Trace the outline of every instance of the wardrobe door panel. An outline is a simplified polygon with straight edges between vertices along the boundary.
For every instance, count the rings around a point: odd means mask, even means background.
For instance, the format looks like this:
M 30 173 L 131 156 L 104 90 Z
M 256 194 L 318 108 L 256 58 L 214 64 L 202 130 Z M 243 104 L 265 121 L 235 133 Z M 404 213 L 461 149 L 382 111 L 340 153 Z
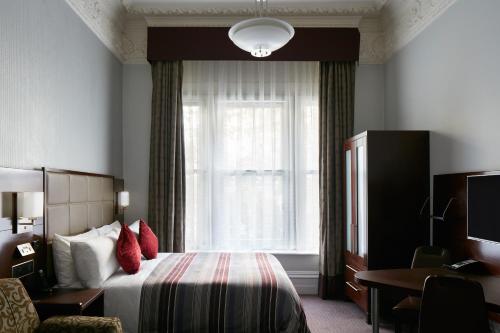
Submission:
M 356 205 L 357 227 L 356 229 L 357 233 L 356 237 L 358 241 L 357 244 L 357 255 L 363 258 L 367 255 L 367 230 L 368 226 L 367 207 L 368 202 L 367 199 L 367 163 L 366 138 L 362 138 L 356 141 Z
M 352 214 L 352 187 L 351 172 L 352 168 L 351 151 L 350 149 L 345 151 L 345 187 L 346 191 L 345 196 L 345 219 L 346 241 L 346 249 L 349 253 L 353 251 L 352 232 L 353 217 Z

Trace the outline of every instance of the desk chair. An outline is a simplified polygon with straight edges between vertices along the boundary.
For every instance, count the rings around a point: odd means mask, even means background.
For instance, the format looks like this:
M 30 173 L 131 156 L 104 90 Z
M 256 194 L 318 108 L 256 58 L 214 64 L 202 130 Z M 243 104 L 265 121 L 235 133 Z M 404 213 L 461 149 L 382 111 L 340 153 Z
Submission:
M 421 304 L 419 322 L 419 333 L 440 333 L 444 332 L 463 333 L 490 333 L 488 316 L 484 296 L 483 289 L 480 283 L 460 277 L 442 276 L 429 276 L 425 281 L 423 294 Z
M 421 303 L 421 298 L 409 296 L 396 305 L 393 309 L 395 324 L 395 333 L 401 333 L 403 324 L 409 325 L 410 332 L 413 332 L 418 323 L 419 315 L 419 311 Z M 416 249 L 414 255 L 411 268 L 427 268 L 440 267 L 444 264 L 450 264 L 450 255 L 448 250 L 442 248 L 430 246 L 423 246 Z

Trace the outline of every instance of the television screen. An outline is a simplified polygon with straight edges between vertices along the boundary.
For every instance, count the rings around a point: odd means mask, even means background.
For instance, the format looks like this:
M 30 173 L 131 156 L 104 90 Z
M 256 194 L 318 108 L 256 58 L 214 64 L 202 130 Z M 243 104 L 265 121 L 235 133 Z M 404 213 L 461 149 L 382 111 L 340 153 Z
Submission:
M 468 238 L 496 242 L 500 243 L 500 174 L 491 175 L 469 176 L 467 180 L 467 206 Z

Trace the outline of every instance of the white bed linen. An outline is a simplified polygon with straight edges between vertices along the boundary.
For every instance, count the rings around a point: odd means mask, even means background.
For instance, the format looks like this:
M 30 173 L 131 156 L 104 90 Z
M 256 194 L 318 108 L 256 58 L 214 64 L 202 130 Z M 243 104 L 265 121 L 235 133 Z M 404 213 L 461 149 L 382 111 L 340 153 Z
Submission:
M 110 316 L 119 317 L 122 323 L 123 328 L 126 333 L 133 333 L 137 332 L 139 316 L 141 291 L 142 286 L 144 282 L 149 275 L 155 268 L 162 259 L 170 255 L 170 253 L 158 253 L 158 258 L 150 260 L 142 260 L 139 272 L 133 275 L 126 274 L 121 268 L 103 283 L 104 295 L 104 312 L 105 316 Z

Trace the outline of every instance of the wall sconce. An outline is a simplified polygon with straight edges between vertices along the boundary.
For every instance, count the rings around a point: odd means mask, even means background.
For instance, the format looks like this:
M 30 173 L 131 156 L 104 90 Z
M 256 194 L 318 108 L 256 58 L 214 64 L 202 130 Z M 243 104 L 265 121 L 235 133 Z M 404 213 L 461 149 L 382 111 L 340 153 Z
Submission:
M 127 191 L 120 191 L 122 192 L 118 192 L 118 206 L 121 208 L 125 208 L 129 206 L 130 201 L 129 192 Z
M 22 192 L 17 194 L 17 225 L 16 232 L 18 233 L 33 232 L 34 221 L 39 217 L 43 217 L 44 213 L 44 192 Z

